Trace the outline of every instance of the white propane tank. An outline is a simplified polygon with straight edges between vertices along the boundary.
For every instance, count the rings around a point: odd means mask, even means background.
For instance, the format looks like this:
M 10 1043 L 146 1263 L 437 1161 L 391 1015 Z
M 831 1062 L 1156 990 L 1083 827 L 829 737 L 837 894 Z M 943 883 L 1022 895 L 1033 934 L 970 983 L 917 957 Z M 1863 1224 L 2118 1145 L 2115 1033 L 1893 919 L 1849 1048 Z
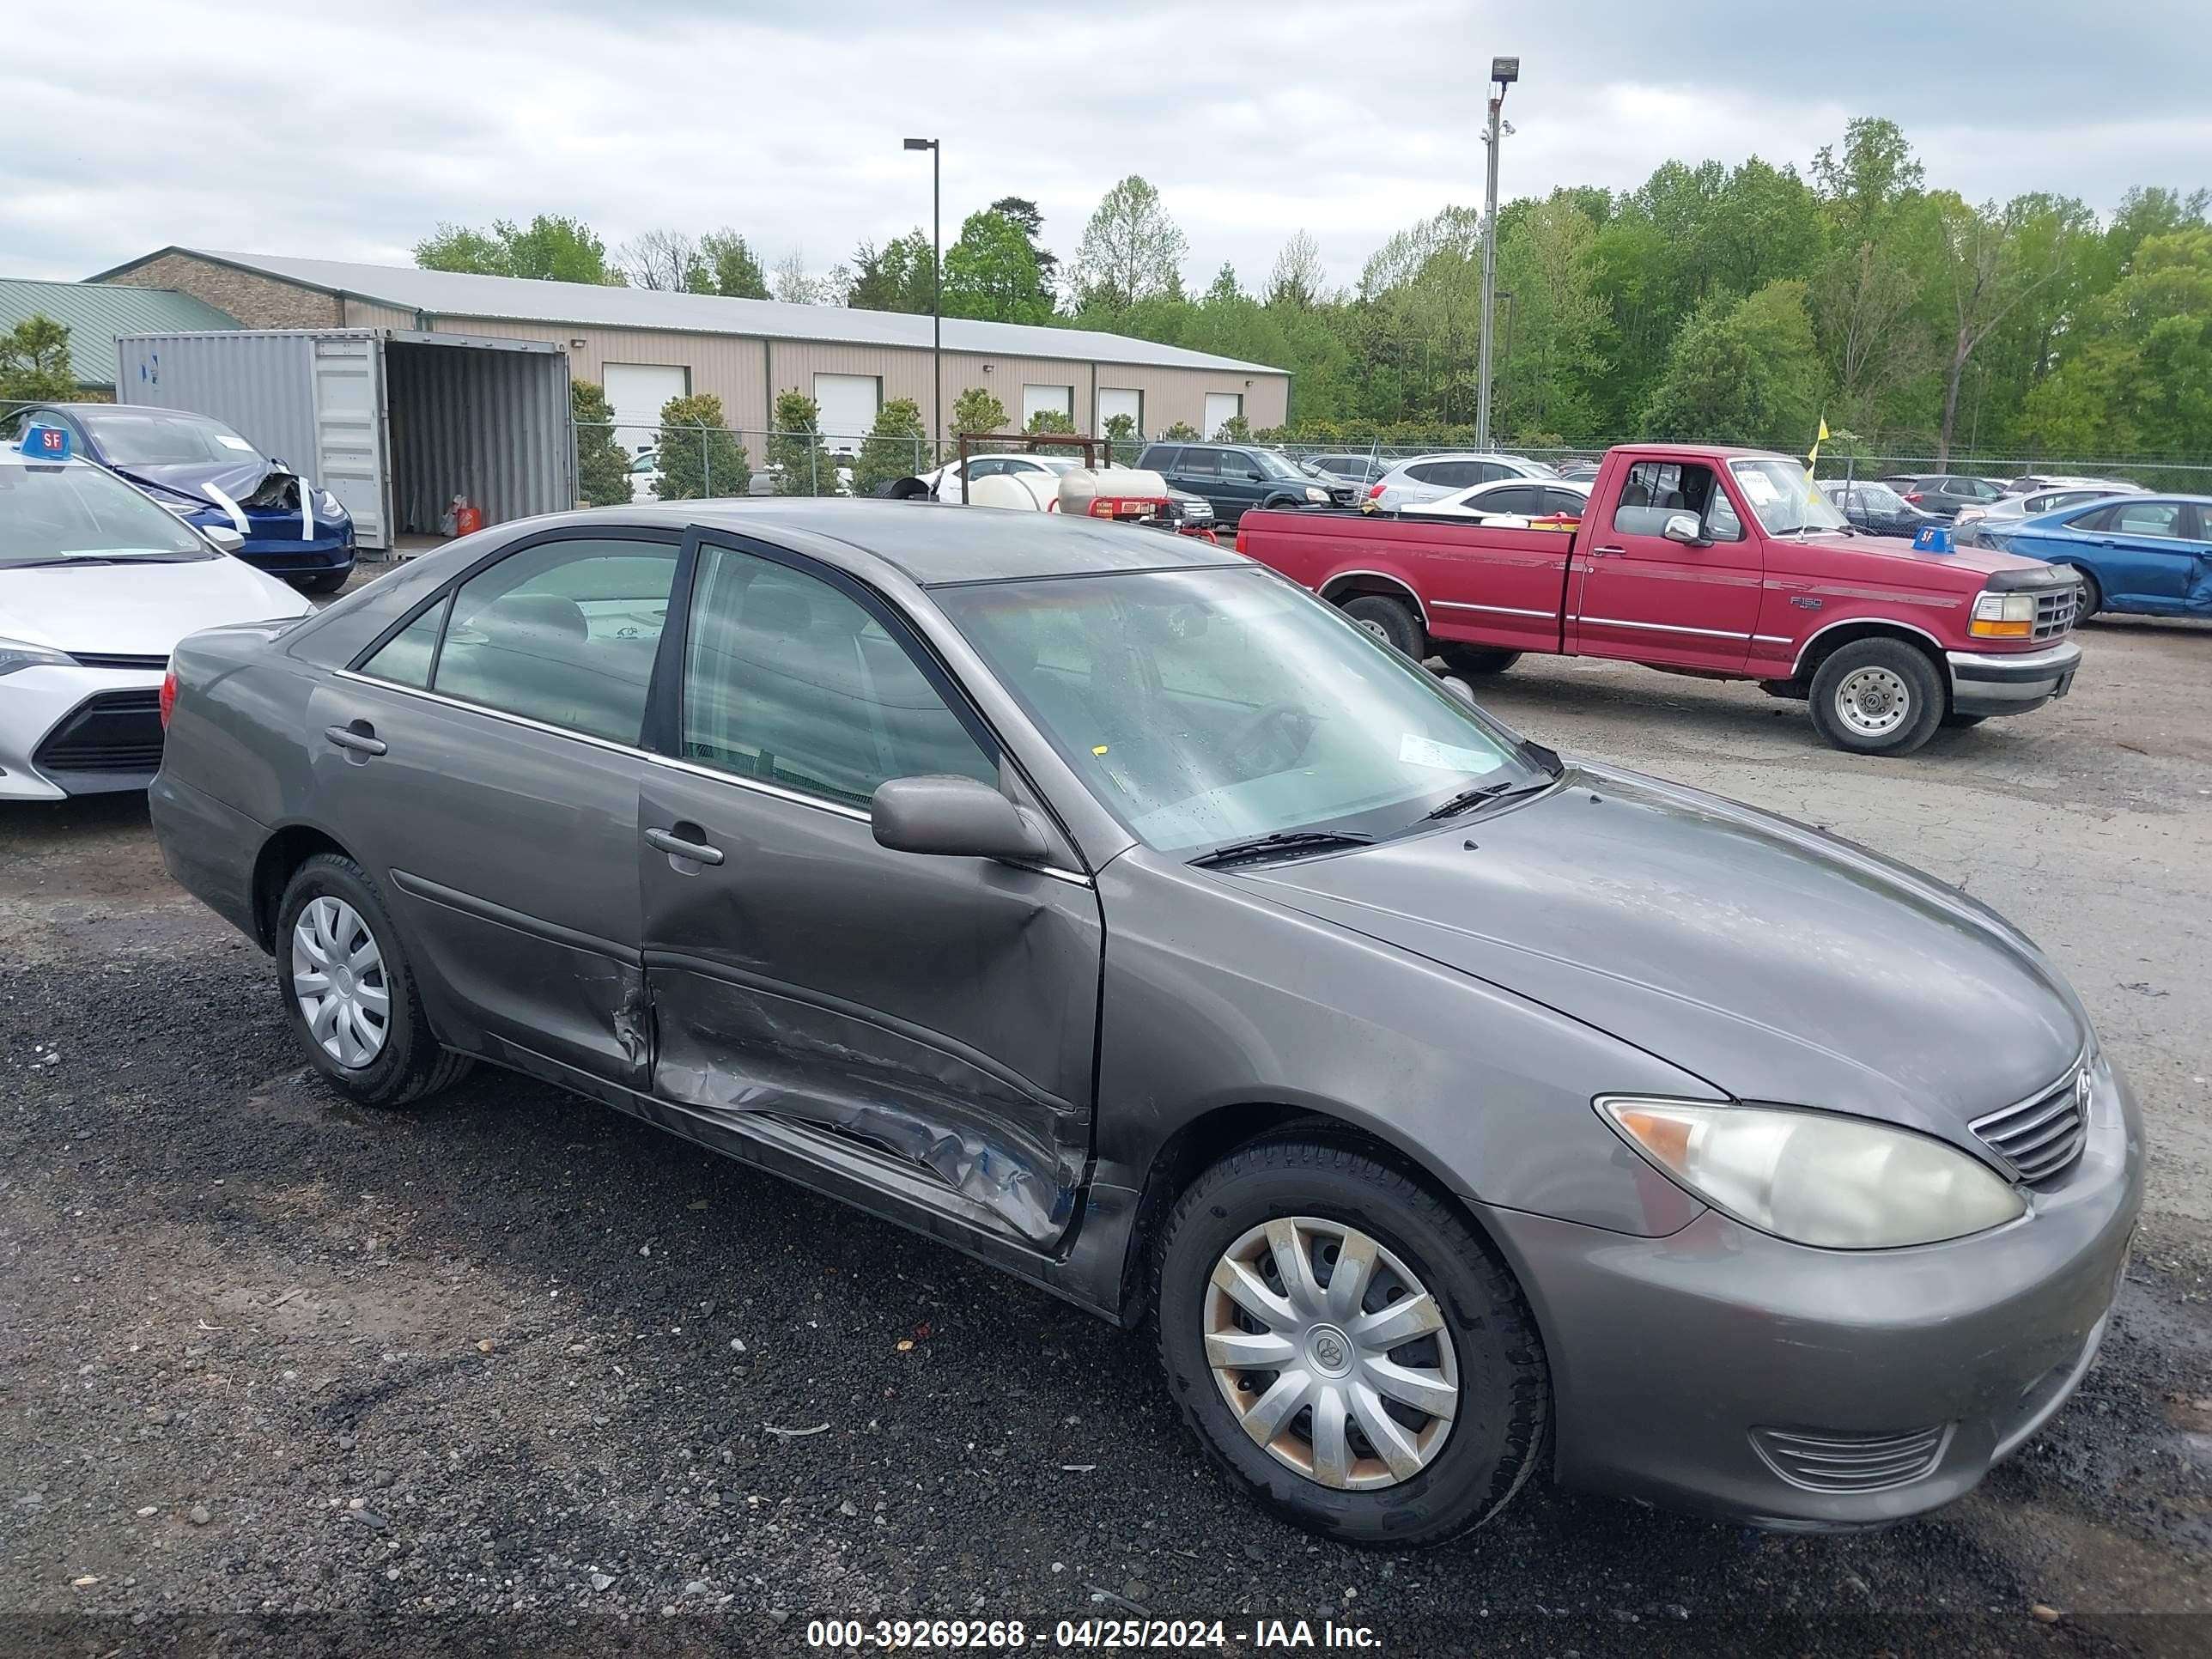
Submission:
M 1090 514 L 1092 502 L 1097 499 L 1164 501 L 1170 494 L 1164 477 L 1157 471 L 1115 466 L 1098 469 L 1073 468 L 1060 475 L 1058 488 L 1059 511 L 1064 514 L 1079 517 Z
M 969 479 L 968 497 L 969 505 L 1033 511 L 1045 510 L 1050 497 L 1043 492 L 1049 481 L 1049 475 L 1023 473 L 998 473 Z

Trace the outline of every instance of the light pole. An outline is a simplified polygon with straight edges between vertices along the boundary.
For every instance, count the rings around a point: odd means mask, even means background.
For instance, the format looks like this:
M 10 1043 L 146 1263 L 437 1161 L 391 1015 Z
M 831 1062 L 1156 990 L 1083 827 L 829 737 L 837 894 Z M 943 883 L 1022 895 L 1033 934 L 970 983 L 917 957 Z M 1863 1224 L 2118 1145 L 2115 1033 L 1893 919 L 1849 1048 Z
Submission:
M 1482 271 L 1476 447 L 1486 451 L 1491 447 L 1490 423 L 1492 364 L 1492 334 L 1499 158 L 1502 104 L 1506 88 L 1519 78 L 1518 57 L 1493 57 L 1491 73 L 1494 89 L 1489 100 L 1486 142 L 1488 151 Z
M 933 423 L 940 445 L 945 436 L 942 388 L 941 328 L 942 319 L 941 181 L 941 144 L 939 139 L 907 137 L 902 143 L 907 151 L 928 150 L 933 157 L 933 366 L 934 384 Z

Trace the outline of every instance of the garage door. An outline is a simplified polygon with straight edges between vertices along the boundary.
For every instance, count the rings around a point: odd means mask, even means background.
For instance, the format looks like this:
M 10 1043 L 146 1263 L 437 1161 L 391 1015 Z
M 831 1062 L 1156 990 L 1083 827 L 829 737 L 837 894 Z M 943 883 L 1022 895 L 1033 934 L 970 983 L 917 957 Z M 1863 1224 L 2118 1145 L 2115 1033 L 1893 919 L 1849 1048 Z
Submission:
M 1039 410 L 1053 410 L 1073 420 L 1073 387 L 1069 386 L 1025 384 L 1023 389 L 1022 423 L 1024 428 Z
M 873 428 L 879 410 L 881 382 L 879 377 L 843 374 L 817 374 L 813 376 L 813 395 L 818 408 L 818 427 L 830 449 L 855 450 Z
M 1096 432 L 1103 436 L 1107 431 L 1109 422 L 1117 415 L 1127 415 L 1131 421 L 1134 435 L 1144 436 L 1143 411 L 1143 397 L 1141 390 L 1102 387 L 1099 391 Z
M 661 410 L 670 399 L 690 395 L 689 369 L 684 366 L 609 363 L 602 365 L 602 386 L 614 413 L 617 440 L 632 453 L 651 447 L 656 441 Z
M 1218 437 L 1224 424 L 1242 415 L 1243 400 L 1241 393 L 1207 393 L 1204 404 L 1203 434 L 1209 439 Z

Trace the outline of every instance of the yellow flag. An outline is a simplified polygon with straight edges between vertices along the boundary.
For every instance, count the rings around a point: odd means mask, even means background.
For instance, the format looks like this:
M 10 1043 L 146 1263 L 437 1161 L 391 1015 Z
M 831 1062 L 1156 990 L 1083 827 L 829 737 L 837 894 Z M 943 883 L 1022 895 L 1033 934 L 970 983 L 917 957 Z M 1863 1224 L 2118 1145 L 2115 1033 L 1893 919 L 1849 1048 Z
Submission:
M 1817 437 L 1817 441 L 1826 441 L 1831 435 L 1828 429 L 1826 426 L 1824 417 L 1820 421 Z
M 1817 465 L 1820 441 L 1826 441 L 1830 436 L 1824 416 L 1819 421 L 1817 435 L 1808 458 L 1808 470 Z

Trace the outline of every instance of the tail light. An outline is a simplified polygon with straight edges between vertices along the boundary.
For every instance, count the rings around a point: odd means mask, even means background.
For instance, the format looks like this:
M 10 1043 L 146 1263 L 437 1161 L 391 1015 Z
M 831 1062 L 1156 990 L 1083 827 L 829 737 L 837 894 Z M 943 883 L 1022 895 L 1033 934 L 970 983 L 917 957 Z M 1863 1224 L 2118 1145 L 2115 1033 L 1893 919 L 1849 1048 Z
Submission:
M 1923 498 L 1922 492 L 1916 490 L 1903 493 L 1902 499 L 1908 503 L 1917 506 Z
M 1367 499 L 1370 501 L 1379 501 L 1383 493 L 1385 486 L 1382 483 L 1377 482 L 1370 487 L 1367 492 Z
M 169 724 L 176 699 L 178 683 L 176 672 L 173 661 L 167 667 L 160 690 L 158 704 L 160 721 L 165 732 Z
M 1245 539 L 1246 533 L 1241 524 L 1236 532 L 1233 544 L 1234 550 L 1240 554 L 1244 554 L 1246 550 Z

